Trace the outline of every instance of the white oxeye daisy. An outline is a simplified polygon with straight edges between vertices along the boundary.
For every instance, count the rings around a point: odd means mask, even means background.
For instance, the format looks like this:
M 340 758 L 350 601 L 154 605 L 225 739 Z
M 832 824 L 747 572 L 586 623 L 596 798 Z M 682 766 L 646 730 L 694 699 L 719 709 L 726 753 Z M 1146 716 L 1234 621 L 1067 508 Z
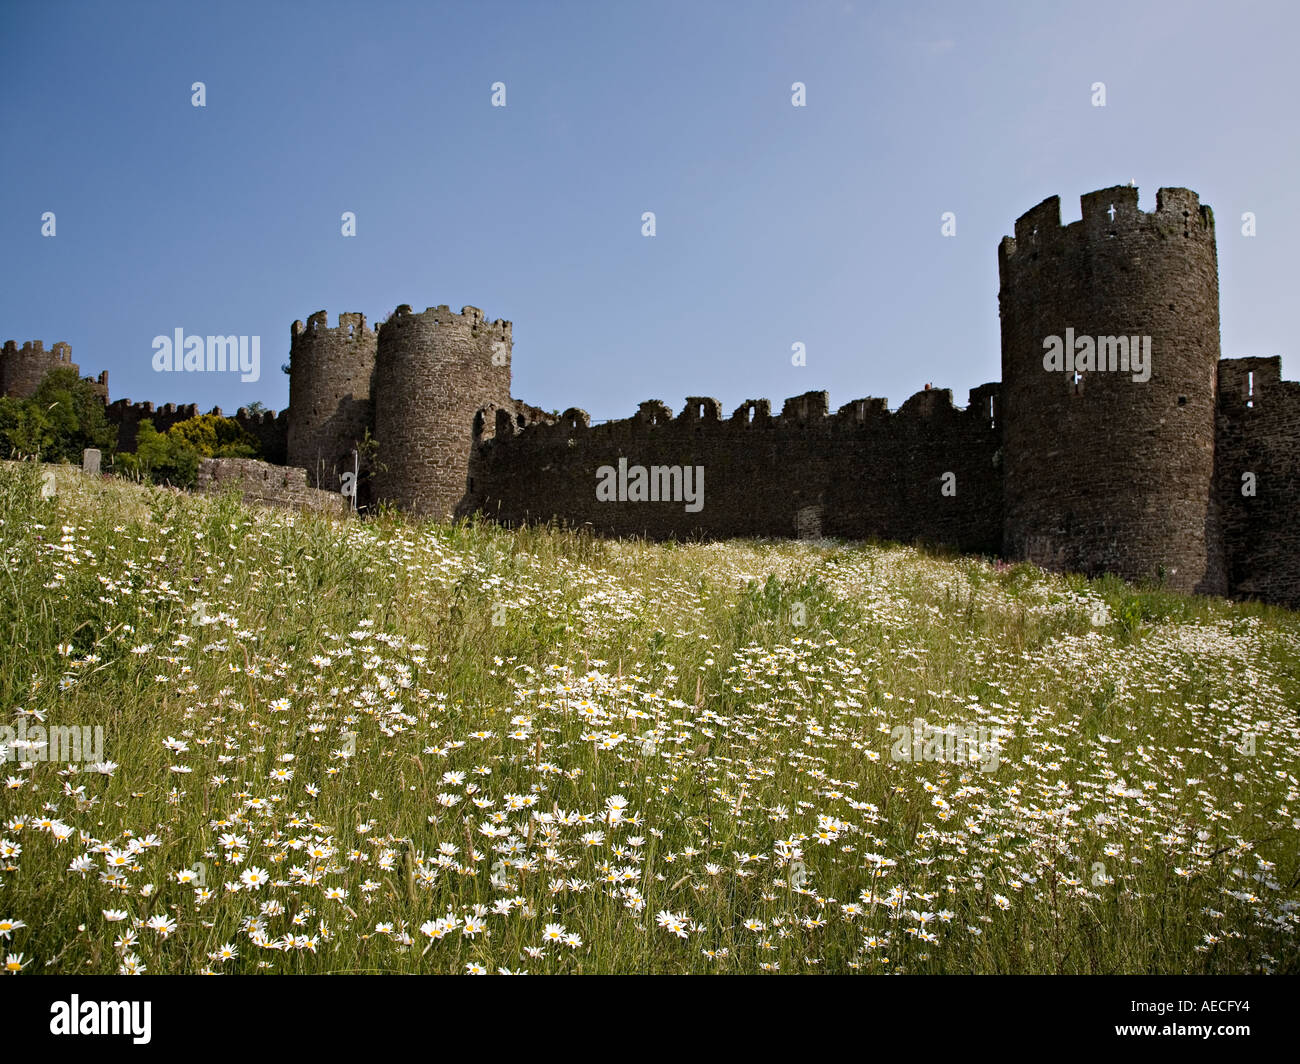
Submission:
M 269 874 L 263 869 L 254 867 L 245 870 L 240 874 L 240 879 L 246 888 L 254 890 L 259 889 L 269 880 Z

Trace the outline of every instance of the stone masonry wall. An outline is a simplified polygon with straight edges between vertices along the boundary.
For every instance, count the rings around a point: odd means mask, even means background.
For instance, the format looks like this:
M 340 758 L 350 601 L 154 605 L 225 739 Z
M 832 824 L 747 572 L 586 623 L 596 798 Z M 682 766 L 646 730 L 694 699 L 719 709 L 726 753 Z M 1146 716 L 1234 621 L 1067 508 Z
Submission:
M 179 422 L 198 416 L 200 412 L 196 404 L 182 404 L 166 403 L 157 407 L 151 402 L 134 403 L 126 399 L 120 399 L 108 405 L 106 412 L 108 420 L 118 426 L 118 442 L 117 447 L 119 451 L 132 451 L 136 449 L 140 422 L 150 419 L 156 432 L 163 433 Z
M 310 316 L 306 324 L 295 320 L 291 329 L 290 376 L 291 412 L 287 442 L 287 463 L 307 470 L 311 485 L 337 491 L 341 472 L 353 470 L 352 450 L 362 442 L 373 421 L 371 390 L 375 368 L 377 336 L 367 325 L 362 313 L 340 313 L 338 327 L 330 328 L 325 310 Z
M 80 369 L 77 363 L 72 362 L 70 346 L 67 342 L 56 342 L 48 352 L 42 340 L 25 342 L 20 349 L 15 341 L 9 339 L 0 350 L 0 396 L 19 398 L 31 398 L 47 373 L 58 368 L 71 369 L 79 374 Z M 96 391 L 107 401 L 108 393 L 108 373 L 104 370 L 94 382 Z
M 375 436 L 378 447 L 374 479 L 375 497 L 417 514 L 444 517 L 452 515 L 465 492 L 475 414 L 488 405 L 504 408 L 511 405 L 510 389 L 511 323 L 501 320 L 488 322 L 480 309 L 466 306 L 456 315 L 445 304 L 416 315 L 404 304 L 379 328 L 374 391 Z
M 1281 359 L 1276 357 L 1223 360 L 1219 366 L 1219 411 L 1216 450 L 1216 493 L 1222 520 L 1229 591 L 1234 597 L 1255 598 L 1300 608 L 1300 470 L 1300 384 L 1281 380 Z M 1253 495 L 1243 494 L 1245 473 L 1254 473 Z
M 741 536 L 829 536 L 924 540 L 978 552 L 997 552 L 1001 539 L 1000 429 L 995 418 L 996 385 L 973 390 L 969 409 L 955 410 L 949 390 L 929 390 L 913 396 L 897 413 L 889 413 L 884 399 L 857 399 L 829 417 L 825 391 L 788 399 L 780 416 L 772 417 L 767 400 L 749 401 L 723 420 L 717 400 L 694 396 L 676 418 L 662 402 L 645 402 L 634 418 L 592 426 L 582 410 L 567 410 L 555 424 L 539 423 L 519 431 L 499 416 L 493 439 L 479 438 L 470 466 L 470 488 L 457 511 L 462 515 L 477 511 L 509 525 L 555 518 L 570 526 L 590 525 L 597 533 L 683 539 Z M 682 501 L 599 501 L 596 492 L 598 468 L 618 465 L 621 457 L 631 466 L 704 467 L 703 508 L 692 514 Z M 955 495 L 943 495 L 944 473 L 955 473 Z
M 348 511 L 347 501 L 339 493 L 314 489 L 308 484 L 306 471 L 300 468 L 278 466 L 254 460 L 221 458 L 201 460 L 195 490 L 209 494 L 220 494 L 232 486 L 237 487 L 246 503 L 342 514 Z
M 156 408 L 152 402 L 135 403 L 122 399 L 109 404 L 105 410 L 109 422 L 118 425 L 117 450 L 122 451 L 135 451 L 137 444 L 140 421 L 150 420 L 157 432 L 162 433 L 178 423 L 201 415 L 197 404 L 180 405 L 168 403 Z M 281 466 L 286 460 L 286 440 L 289 422 L 288 410 L 277 413 L 270 411 L 253 412 L 241 407 L 232 418 L 259 443 L 262 459 Z M 221 408 L 215 407 L 209 412 L 224 417 Z
M 1139 212 L 1136 187 L 1115 187 L 1082 196 L 1082 220 L 1062 228 L 1058 197 L 1052 197 L 1017 219 L 1014 238 L 1004 238 L 999 249 L 1006 476 L 1004 552 L 1008 558 L 1027 559 L 1048 568 L 1095 574 L 1111 572 L 1133 581 L 1163 576 L 1174 589 L 1222 594 L 1227 588 L 1213 480 L 1219 326 L 1218 280 L 1213 215 L 1189 189 L 1160 188 L 1155 212 Z M 1075 382 L 1072 374 L 1044 369 L 1044 338 L 1064 335 L 1068 327 L 1078 336 L 1151 336 L 1151 376 L 1147 382 L 1134 381 L 1130 373 L 1094 370 Z

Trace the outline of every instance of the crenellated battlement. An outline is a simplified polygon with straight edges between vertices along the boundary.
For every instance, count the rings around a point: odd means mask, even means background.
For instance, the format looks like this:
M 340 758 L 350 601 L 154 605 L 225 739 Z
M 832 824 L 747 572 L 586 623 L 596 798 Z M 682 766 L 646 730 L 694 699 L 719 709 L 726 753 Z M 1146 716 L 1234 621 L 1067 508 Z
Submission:
M 1017 260 L 1035 261 L 1040 254 L 1055 254 L 1073 244 L 1084 244 L 1099 248 L 1111 241 L 1126 242 L 1144 237 L 1160 240 L 1178 237 L 1214 242 L 1214 222 L 1212 209 L 1200 203 L 1198 193 L 1186 188 L 1168 187 L 1158 189 L 1156 211 L 1144 212 L 1138 208 L 1138 189 L 1134 186 L 1115 186 L 1080 195 L 1081 220 L 1062 226 L 1059 196 L 1051 196 L 1024 213 L 1015 221 L 1014 236 L 1004 237 L 999 246 L 999 265 L 1003 272 Z
M 46 374 L 52 370 L 66 368 L 79 372 L 79 366 L 72 361 L 70 344 L 56 341 L 47 351 L 42 340 L 25 341 L 20 348 L 16 341 L 8 340 L 0 350 L 0 395 L 26 399 L 33 394 Z M 102 373 L 97 384 L 104 386 L 106 396 L 107 376 Z
M 106 410 L 110 420 L 120 423 L 128 421 L 138 422 L 142 420 L 159 418 L 164 419 L 185 420 L 199 416 L 200 412 L 197 404 L 184 404 L 180 405 L 170 402 L 157 406 L 151 401 L 135 402 L 125 398 L 114 401 L 107 406 Z M 215 407 L 211 412 L 221 416 L 220 407 Z
M 555 416 L 522 401 L 512 399 L 502 404 L 488 403 L 475 414 L 472 429 L 473 441 L 482 441 L 498 438 L 504 439 L 513 437 L 529 425 L 536 423 L 552 424 L 557 420 Z M 585 412 L 577 411 L 582 417 L 586 418 Z
M 687 397 L 679 414 L 659 399 L 640 403 L 637 412 L 628 418 L 592 424 L 589 414 L 580 408 L 569 408 L 555 419 L 537 419 L 509 433 L 513 441 L 543 440 L 561 437 L 621 438 L 663 432 L 674 433 L 688 427 L 695 432 L 738 433 L 813 433 L 831 437 L 893 422 L 959 422 L 994 428 L 999 384 L 990 383 L 971 390 L 969 407 L 956 408 L 951 389 L 925 389 L 912 395 L 895 413 L 890 411 L 887 399 L 869 397 L 852 400 L 830 414 L 828 392 L 812 391 L 784 400 L 781 415 L 773 416 L 769 399 L 749 399 L 724 418 L 719 400 L 707 397 Z M 491 440 L 494 435 L 486 430 L 492 422 L 484 415 L 476 421 L 483 431 L 475 433 L 475 439 Z
M 1232 416 L 1240 416 L 1249 411 L 1256 411 L 1266 406 L 1283 385 L 1298 386 L 1293 382 L 1282 381 L 1280 356 L 1266 357 L 1243 357 L 1219 360 L 1217 370 L 1219 412 Z
M 358 340 L 373 339 L 376 333 L 367 326 L 365 314 L 354 312 L 339 312 L 337 326 L 331 328 L 328 323 L 328 314 L 324 309 L 309 316 L 306 323 L 300 320 L 294 321 L 291 327 L 291 345 L 301 336 L 313 337 L 327 335 L 337 339 Z
M 71 364 L 71 348 L 67 342 L 55 342 L 47 353 L 44 347 L 44 342 L 40 340 L 25 341 L 19 349 L 15 340 L 8 340 L 3 343 L 3 358 L 8 359 L 12 358 L 25 359 L 36 359 L 48 362 Z
M 511 339 L 512 323 L 503 319 L 488 321 L 480 308 L 465 305 L 459 314 L 453 313 L 448 305 L 429 307 L 423 312 L 415 313 L 410 305 L 404 304 L 398 306 L 390 317 L 378 327 L 381 333 L 386 329 L 399 330 L 414 323 L 419 323 L 453 329 L 466 330 L 476 335 L 487 334 L 499 339 Z
M 277 412 L 268 409 L 256 411 L 252 411 L 246 407 L 239 407 L 234 416 L 235 420 L 247 425 L 263 425 L 272 424 L 287 420 L 289 412 L 287 408 L 283 411 Z

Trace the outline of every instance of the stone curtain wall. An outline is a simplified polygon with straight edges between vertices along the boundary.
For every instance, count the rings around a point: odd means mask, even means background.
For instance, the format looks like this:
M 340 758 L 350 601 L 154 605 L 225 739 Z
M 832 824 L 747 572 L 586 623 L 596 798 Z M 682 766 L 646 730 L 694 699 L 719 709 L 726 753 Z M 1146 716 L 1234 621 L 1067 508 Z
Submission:
M 134 403 L 126 399 L 120 399 L 108 405 L 106 412 L 107 419 L 118 426 L 118 451 L 134 451 L 136 448 L 140 421 L 150 420 L 157 432 L 164 433 L 175 424 L 199 415 L 197 404 L 178 405 L 170 402 L 157 407 L 151 402 Z
M 1213 215 L 1189 189 L 1160 188 L 1155 212 L 1138 211 L 1136 188 L 1115 187 L 1082 196 L 1082 220 L 1062 228 L 1057 196 L 1024 213 L 999 249 L 1006 480 L 1004 552 L 1008 558 L 1026 559 L 1048 568 L 1094 574 L 1113 572 L 1133 581 L 1163 576 L 1174 589 L 1225 593 L 1227 580 L 1212 488 L 1216 408 L 1215 384 L 1219 350 L 1218 278 Z M 1152 337 L 1152 372 L 1145 384 L 1122 372 L 1088 371 L 1076 385 L 1069 373 L 1044 370 L 1044 339 L 1069 328 L 1078 336 L 1145 335 Z
M 135 403 L 122 399 L 107 405 L 106 416 L 110 422 L 118 426 L 118 451 L 132 451 L 136 449 L 140 422 L 147 419 L 151 421 L 156 431 L 162 433 L 178 423 L 200 415 L 200 410 L 196 404 L 177 405 L 170 402 L 156 408 L 152 402 Z M 277 413 L 270 411 L 253 412 L 241 407 L 232 418 L 258 441 L 263 459 L 278 465 L 286 462 L 286 441 L 289 423 L 289 411 Z M 221 408 L 215 407 L 209 412 L 224 417 Z
M 788 399 L 780 416 L 771 416 L 768 401 L 751 401 L 723 420 L 716 399 L 693 397 L 677 417 L 660 401 L 644 402 L 634 418 L 590 427 L 584 411 L 568 410 L 557 422 L 511 431 L 501 421 L 493 439 L 479 439 L 469 468 L 472 487 L 458 507 L 462 515 L 476 510 L 507 525 L 555 518 L 570 526 L 590 524 L 596 533 L 667 538 L 816 535 L 944 542 L 966 551 L 996 553 L 1001 539 L 1000 431 L 992 414 L 996 385 L 973 390 L 971 407 L 955 410 L 950 391 L 931 390 L 915 394 L 897 413 L 889 413 L 884 400 L 859 399 L 829 416 L 825 391 Z M 630 465 L 704 467 L 704 506 L 698 513 L 687 512 L 684 501 L 602 502 L 595 496 L 599 466 L 618 466 L 620 456 Z M 943 495 L 944 473 L 955 473 L 956 495 Z
M 1276 357 L 1223 360 L 1218 367 L 1219 411 L 1216 451 L 1216 490 L 1222 522 L 1229 592 L 1236 598 L 1258 598 L 1300 609 L 1300 429 L 1300 383 L 1281 380 L 1281 359 Z M 1242 494 L 1243 473 L 1255 473 L 1254 497 Z
M 234 416 L 234 420 L 259 442 L 261 458 L 267 462 L 278 465 L 291 464 L 287 462 L 287 435 L 291 422 L 288 409 L 277 414 L 272 411 L 251 412 L 246 408 L 240 407 Z M 220 415 L 220 407 L 213 411 Z
M 221 494 L 231 486 L 237 487 L 246 503 L 341 514 L 349 511 L 348 502 L 338 493 L 315 489 L 308 484 L 306 471 L 300 468 L 278 466 L 249 459 L 205 459 L 200 462 L 195 490 L 208 494 Z

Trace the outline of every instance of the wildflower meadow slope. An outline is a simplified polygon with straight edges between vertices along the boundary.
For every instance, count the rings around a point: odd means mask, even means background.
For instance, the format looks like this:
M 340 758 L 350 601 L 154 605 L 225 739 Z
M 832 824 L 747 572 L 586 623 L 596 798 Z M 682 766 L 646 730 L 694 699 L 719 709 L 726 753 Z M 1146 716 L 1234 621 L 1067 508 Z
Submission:
M 1 723 L 0 953 L 9 972 L 775 973 L 1211 973 L 1298 972 L 1300 615 L 898 547 L 817 542 L 673 544 L 597 540 L 567 531 L 303 516 L 58 471 L 56 496 L 41 498 L 39 466 L 0 466 Z M 974 749 L 918 740 L 922 725 L 996 737 Z

